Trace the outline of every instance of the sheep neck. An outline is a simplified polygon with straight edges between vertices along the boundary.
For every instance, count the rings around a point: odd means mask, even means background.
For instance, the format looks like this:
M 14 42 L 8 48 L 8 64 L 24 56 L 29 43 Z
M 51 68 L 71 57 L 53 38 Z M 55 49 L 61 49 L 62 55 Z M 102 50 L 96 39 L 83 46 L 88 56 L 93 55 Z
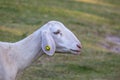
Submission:
M 40 30 L 38 30 L 26 38 L 16 43 L 17 47 L 16 46 L 17 52 L 17 56 L 16 54 L 17 58 L 16 59 L 18 60 L 15 60 L 19 62 L 16 62 L 18 67 L 18 71 L 20 71 L 27 67 L 34 61 L 40 57 L 43 53 L 41 46 L 41 37 Z

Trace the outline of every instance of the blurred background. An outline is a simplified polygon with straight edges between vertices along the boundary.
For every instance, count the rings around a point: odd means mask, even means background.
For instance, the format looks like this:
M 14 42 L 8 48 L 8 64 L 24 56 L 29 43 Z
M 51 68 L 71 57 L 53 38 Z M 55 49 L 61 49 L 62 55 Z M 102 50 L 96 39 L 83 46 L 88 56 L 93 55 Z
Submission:
M 51 20 L 57 20 L 61 22 L 73 32 L 78 38 L 81 42 L 83 46 L 82 50 L 81 55 L 76 55 L 78 56 L 67 54 L 58 54 L 56 53 L 53 57 L 49 57 L 45 55 L 41 57 L 38 61 L 33 64 L 28 68 L 19 76 L 16 78 L 19 80 L 120 80 L 120 0 L 0 0 L 0 41 L 15 42 L 20 40 L 26 37 L 30 34 L 32 33 L 46 23 Z

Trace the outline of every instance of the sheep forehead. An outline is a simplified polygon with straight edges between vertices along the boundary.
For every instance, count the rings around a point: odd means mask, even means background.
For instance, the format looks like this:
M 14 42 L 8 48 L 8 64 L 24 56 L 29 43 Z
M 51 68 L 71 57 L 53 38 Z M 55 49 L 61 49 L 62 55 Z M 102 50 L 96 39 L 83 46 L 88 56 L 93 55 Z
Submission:
M 65 25 L 60 22 L 56 21 L 51 21 L 49 22 L 53 25 L 51 29 L 52 32 L 57 32 L 55 31 L 59 30 L 63 33 L 64 37 L 68 38 L 69 36 L 72 40 L 77 39 L 75 35 L 66 27 L 64 26 Z
M 61 22 L 55 21 L 51 21 L 49 22 L 52 26 L 51 31 L 54 32 L 58 30 L 62 30 L 62 31 L 66 29 L 67 29 Z
M 56 24 L 63 24 L 61 22 L 57 21 L 50 21 L 47 23 Z
M 76 40 L 76 36 L 72 33 L 74 32 L 71 32 L 68 28 L 64 26 L 64 24 L 58 21 L 51 21 L 48 23 L 52 24 L 51 32 L 52 31 L 53 32 L 57 32 L 55 31 L 60 30 L 63 34 L 64 32 L 64 37 L 66 34 L 67 38 L 68 36 L 74 39 L 75 38 Z

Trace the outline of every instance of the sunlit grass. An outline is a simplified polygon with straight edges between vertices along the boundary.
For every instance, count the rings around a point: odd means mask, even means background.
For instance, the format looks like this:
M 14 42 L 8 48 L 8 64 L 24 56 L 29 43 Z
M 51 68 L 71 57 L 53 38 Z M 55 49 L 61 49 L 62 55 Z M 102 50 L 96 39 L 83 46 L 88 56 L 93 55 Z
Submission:
M 82 2 L 95 4 L 100 5 L 112 7 L 117 7 L 117 5 L 114 5 L 111 3 L 106 2 L 102 0 L 74 0 L 77 1 Z
M 14 28 L 4 27 L 0 26 L 0 30 L 8 32 L 13 34 L 20 35 L 22 33 L 20 31 Z

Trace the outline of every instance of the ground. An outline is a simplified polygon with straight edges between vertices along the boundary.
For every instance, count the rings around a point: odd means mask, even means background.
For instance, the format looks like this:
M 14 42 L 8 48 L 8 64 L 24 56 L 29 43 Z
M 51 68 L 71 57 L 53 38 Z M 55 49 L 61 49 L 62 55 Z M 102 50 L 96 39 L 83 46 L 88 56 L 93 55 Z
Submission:
M 115 36 L 107 36 L 104 41 L 102 41 L 101 45 L 103 48 L 107 48 L 106 49 L 111 51 L 112 52 L 120 54 L 120 38 Z

